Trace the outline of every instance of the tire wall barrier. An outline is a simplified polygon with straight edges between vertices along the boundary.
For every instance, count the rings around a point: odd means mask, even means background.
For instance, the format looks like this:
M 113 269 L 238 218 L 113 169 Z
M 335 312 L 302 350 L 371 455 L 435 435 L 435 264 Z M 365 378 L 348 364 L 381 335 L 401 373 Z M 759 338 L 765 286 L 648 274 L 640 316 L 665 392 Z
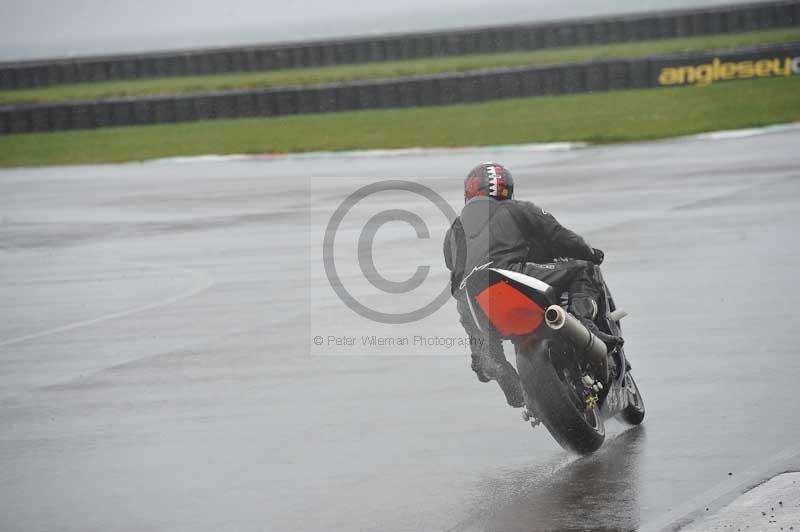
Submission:
M 373 109 L 431 106 L 489 101 L 498 99 L 687 85 L 705 86 L 729 80 L 800 75 L 800 42 L 712 53 L 700 53 L 504 69 L 466 73 L 337 84 L 153 97 L 63 103 L 50 105 L 0 107 L 0 134 L 7 134 L 183 122 L 205 120 L 277 116 Z
M 6 63 L 0 63 L 0 90 L 7 90 L 83 82 L 278 70 L 443 56 L 490 53 L 624 42 L 740 32 L 800 25 L 800 0 L 782 0 L 770 2 L 633 15 L 570 20 L 536 24 L 500 26 L 448 31 L 243 47 Z

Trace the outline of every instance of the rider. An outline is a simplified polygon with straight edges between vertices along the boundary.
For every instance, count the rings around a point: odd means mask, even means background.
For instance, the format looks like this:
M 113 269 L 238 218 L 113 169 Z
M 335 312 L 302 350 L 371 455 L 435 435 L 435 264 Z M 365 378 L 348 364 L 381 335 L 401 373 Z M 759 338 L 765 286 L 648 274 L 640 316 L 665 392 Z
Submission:
M 456 300 L 461 323 L 470 338 L 472 368 L 481 382 L 497 381 L 512 407 L 525 406 L 521 385 L 516 369 L 505 359 L 501 338 L 494 332 L 483 332 L 473 321 L 463 291 L 459 286 L 465 273 L 489 262 L 494 267 L 517 271 L 536 278 L 552 286 L 557 293 L 569 292 L 569 311 L 609 347 L 622 346 L 623 338 L 603 333 L 593 321 L 597 314 L 597 300 L 602 291 L 598 268 L 604 258 L 603 251 L 589 246 L 583 238 L 562 226 L 550 213 L 532 203 L 513 199 L 514 182 L 510 172 L 501 165 L 489 162 L 473 168 L 464 181 L 465 206 L 448 231 L 444 243 L 445 262 L 451 273 L 451 291 Z

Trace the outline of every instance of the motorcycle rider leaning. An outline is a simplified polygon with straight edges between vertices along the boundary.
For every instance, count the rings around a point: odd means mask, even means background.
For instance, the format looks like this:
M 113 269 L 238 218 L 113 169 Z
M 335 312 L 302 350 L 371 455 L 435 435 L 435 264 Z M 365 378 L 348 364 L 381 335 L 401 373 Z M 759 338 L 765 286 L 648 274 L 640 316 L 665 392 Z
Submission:
M 474 322 L 460 284 L 465 275 L 476 267 L 490 263 L 492 267 L 517 271 L 536 278 L 552 286 L 557 293 L 569 292 L 568 310 L 610 348 L 623 345 L 623 338 L 603 333 L 593 321 L 597 314 L 597 300 L 602 290 L 598 269 L 604 258 L 603 252 L 588 245 L 583 238 L 563 226 L 548 212 L 532 203 L 513 199 L 514 182 L 510 172 L 504 166 L 494 163 L 484 163 L 472 169 L 464 181 L 465 206 L 446 234 L 443 250 L 446 264 L 451 273 L 451 292 L 456 299 L 461 323 L 470 338 L 472 368 L 481 382 L 497 381 L 509 404 L 514 407 L 525 406 L 519 375 L 504 355 L 501 338 L 493 331 L 482 331 Z

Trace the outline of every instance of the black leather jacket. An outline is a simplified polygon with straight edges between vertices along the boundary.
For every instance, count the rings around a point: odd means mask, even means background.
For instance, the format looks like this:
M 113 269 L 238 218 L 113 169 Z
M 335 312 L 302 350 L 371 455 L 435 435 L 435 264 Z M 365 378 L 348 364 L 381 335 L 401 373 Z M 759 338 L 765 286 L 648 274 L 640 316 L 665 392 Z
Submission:
M 595 260 L 594 251 L 583 238 L 561 225 L 551 214 L 530 202 L 511 200 L 496 200 L 490 197 L 480 196 L 468 201 L 446 235 L 444 243 L 444 254 L 446 265 L 452 273 L 451 280 L 453 291 L 458 287 L 465 272 L 469 272 L 475 267 L 491 262 L 493 267 L 518 269 L 512 267 L 528 262 L 547 263 L 561 257 L 589 260 Z

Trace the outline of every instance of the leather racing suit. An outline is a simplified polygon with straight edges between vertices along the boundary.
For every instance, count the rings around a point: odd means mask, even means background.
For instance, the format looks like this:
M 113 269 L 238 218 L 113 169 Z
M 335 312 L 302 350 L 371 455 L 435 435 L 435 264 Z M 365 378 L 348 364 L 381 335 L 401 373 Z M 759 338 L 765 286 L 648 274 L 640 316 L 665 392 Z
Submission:
M 477 196 L 468 201 L 446 235 L 443 249 L 446 264 L 451 273 L 451 291 L 456 300 L 461 323 L 470 338 L 472 368 L 482 382 L 497 380 L 510 406 L 523 406 L 524 401 L 518 375 L 504 355 L 502 341 L 494 332 L 482 332 L 473 321 L 463 291 L 459 287 L 464 275 L 476 267 L 491 262 L 493 267 L 517 271 L 541 280 L 554 288 L 556 293 L 569 292 L 569 311 L 588 325 L 597 313 L 597 299 L 603 289 L 597 266 L 603 259 L 602 252 L 589 246 L 583 238 L 561 225 L 551 214 L 532 203 L 518 200 L 499 200 L 485 196 Z

